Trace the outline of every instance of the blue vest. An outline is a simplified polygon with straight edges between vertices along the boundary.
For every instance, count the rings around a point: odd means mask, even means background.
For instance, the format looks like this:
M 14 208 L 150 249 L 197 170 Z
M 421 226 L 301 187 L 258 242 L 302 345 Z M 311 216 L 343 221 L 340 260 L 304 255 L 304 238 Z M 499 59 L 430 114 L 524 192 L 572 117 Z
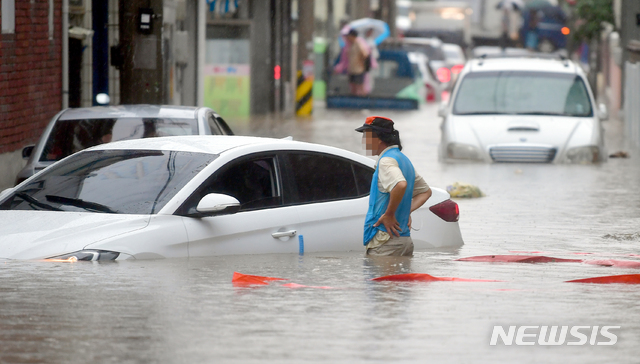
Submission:
M 409 159 L 395 146 L 385 152 L 379 158 L 378 163 L 384 157 L 390 157 L 395 159 L 398 163 L 400 169 L 407 183 L 407 187 L 403 197 L 396 211 L 395 216 L 400 225 L 400 236 L 410 236 L 410 228 L 408 227 L 413 191 L 415 180 L 415 171 L 413 166 Z M 390 198 L 390 193 L 381 192 L 378 187 L 378 178 L 379 166 L 375 171 L 372 180 L 369 199 L 369 208 L 365 219 L 363 245 L 366 245 L 374 237 L 378 230 L 387 232 L 383 224 L 376 227 L 373 226 L 385 212 L 388 206 Z

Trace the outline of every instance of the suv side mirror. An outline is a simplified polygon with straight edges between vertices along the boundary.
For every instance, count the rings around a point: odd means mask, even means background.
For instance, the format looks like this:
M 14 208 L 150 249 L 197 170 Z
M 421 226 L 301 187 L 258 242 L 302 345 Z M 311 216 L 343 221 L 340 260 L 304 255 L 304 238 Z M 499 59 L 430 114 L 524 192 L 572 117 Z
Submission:
M 607 108 L 607 107 L 604 103 L 600 103 L 598 106 L 598 116 L 600 120 L 605 121 L 609 119 L 609 114 Z
M 22 151 L 22 158 L 25 159 L 29 159 L 34 149 L 35 145 L 29 145 L 25 147 L 24 147 Z
M 438 112 L 438 116 L 441 117 L 446 118 L 448 115 L 448 103 L 444 102 L 441 102 L 439 106 Z
M 212 193 L 204 196 L 197 205 L 196 210 L 199 216 L 215 216 L 233 214 L 239 211 L 241 206 L 239 201 L 234 197 L 222 194 Z

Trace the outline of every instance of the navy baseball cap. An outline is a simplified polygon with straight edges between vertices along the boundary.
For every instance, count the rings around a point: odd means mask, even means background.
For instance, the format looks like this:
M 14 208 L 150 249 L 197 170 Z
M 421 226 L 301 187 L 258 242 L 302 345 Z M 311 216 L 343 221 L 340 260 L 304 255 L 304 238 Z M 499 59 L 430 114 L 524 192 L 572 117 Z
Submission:
M 354 130 L 358 132 L 363 132 L 366 130 L 372 130 L 377 132 L 388 133 L 394 133 L 394 122 L 390 119 L 385 117 L 377 116 L 371 116 L 366 118 L 365 123 L 360 127 Z

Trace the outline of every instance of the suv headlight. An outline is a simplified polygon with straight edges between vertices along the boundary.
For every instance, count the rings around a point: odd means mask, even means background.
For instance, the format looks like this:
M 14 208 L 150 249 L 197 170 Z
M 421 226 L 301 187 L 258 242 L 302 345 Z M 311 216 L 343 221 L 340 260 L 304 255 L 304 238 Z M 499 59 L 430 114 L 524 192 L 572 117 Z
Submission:
M 595 163 L 599 161 L 600 157 L 600 151 L 598 147 L 594 146 L 588 146 L 584 147 L 579 147 L 573 148 L 568 150 L 566 154 L 568 161 L 572 163 L 580 163 L 584 164 L 591 163 Z
M 51 261 L 72 262 L 81 261 L 112 261 L 117 259 L 120 254 L 119 252 L 108 251 L 104 250 L 83 250 L 75 252 L 45 259 Z
M 456 143 L 449 143 L 447 147 L 447 157 L 453 159 L 478 160 L 482 159 L 480 156 L 478 148 L 474 146 L 466 144 Z

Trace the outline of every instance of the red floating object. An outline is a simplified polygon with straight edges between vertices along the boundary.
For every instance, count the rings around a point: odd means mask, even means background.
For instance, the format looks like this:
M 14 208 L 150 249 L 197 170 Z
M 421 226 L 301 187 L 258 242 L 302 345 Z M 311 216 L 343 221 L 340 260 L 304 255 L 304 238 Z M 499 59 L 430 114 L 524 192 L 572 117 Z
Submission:
M 418 273 L 408 273 L 404 274 L 401 274 L 385 276 L 372 279 L 374 281 L 392 281 L 405 282 L 418 281 L 423 282 L 446 281 L 476 282 L 498 282 L 500 281 L 490 280 L 468 279 L 449 277 L 438 277 L 432 276 L 428 274 Z
M 233 285 L 239 286 L 254 285 L 267 285 L 269 281 L 286 280 L 286 279 L 270 277 L 251 275 L 242 274 L 237 272 L 234 272 L 232 280 Z
M 607 276 L 590 278 L 573 280 L 567 281 L 573 283 L 585 283 L 608 284 L 616 283 L 627 284 L 640 284 L 640 274 L 630 274 L 626 275 Z
M 477 256 L 457 259 L 457 261 L 487 262 L 494 262 L 517 263 L 541 263 L 564 262 L 576 262 L 578 263 L 584 261 L 577 259 L 566 259 L 543 256 L 521 255 L 489 255 L 485 256 Z
M 640 262 L 636 261 L 618 260 L 607 259 L 605 260 L 596 260 L 584 261 L 584 263 L 594 265 L 625 268 L 640 268 Z

